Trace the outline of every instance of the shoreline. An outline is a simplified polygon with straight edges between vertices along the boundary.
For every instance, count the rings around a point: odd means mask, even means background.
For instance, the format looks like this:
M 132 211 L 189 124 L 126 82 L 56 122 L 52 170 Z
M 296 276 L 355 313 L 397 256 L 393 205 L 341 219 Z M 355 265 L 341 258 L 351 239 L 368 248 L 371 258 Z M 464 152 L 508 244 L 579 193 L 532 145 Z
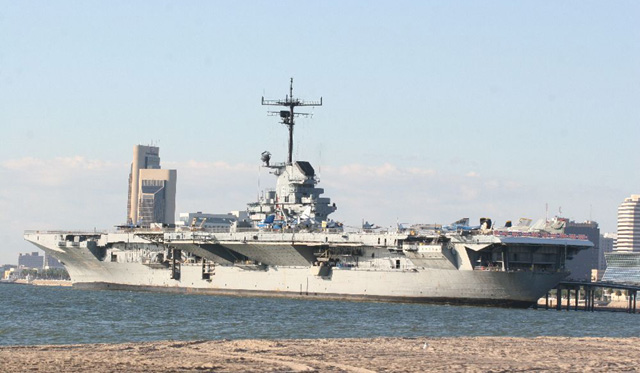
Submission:
M 499 337 L 383 338 L 254 340 L 168 341 L 105 344 L 13 346 L 0 346 L 0 367 L 3 372 L 39 371 L 56 372 L 77 372 L 89 370 L 99 372 L 134 371 L 157 371 L 292 372 L 318 371 L 327 372 L 367 372 L 480 371 L 553 370 L 583 372 L 588 371 L 627 371 L 640 369 L 640 338 L 542 337 L 527 338 L 511 337 Z
M 27 285 L 42 286 L 55 286 L 72 287 L 72 280 L 54 280 L 36 279 L 28 281 L 24 279 L 19 279 L 10 283 L 17 284 Z

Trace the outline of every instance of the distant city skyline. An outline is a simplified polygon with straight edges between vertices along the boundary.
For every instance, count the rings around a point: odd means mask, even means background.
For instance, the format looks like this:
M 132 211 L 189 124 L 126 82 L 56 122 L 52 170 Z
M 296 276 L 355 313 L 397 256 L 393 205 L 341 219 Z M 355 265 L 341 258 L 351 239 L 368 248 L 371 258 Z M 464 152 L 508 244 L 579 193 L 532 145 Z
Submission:
M 448 223 L 467 216 L 474 221 L 487 215 L 499 224 L 522 217 L 537 219 L 559 214 L 578 222 L 589 220 L 598 221 L 601 232 L 616 232 L 618 206 L 628 196 L 640 193 L 638 138 L 640 134 L 640 61 L 638 16 L 640 4 L 633 2 L 451 2 L 349 3 L 247 2 L 97 2 L 65 3 L 0 1 L 0 34 L 5 35 L 0 56 L 0 126 L 3 141 L 0 152 L 0 263 L 15 263 L 19 253 L 33 250 L 21 237 L 25 229 L 109 229 L 124 222 L 132 145 L 154 143 L 163 149 L 163 167 L 180 171 L 176 192 L 176 212 L 222 213 L 243 209 L 262 189 L 274 185 L 275 178 L 259 168 L 261 151 L 270 150 L 274 161 L 286 160 L 287 130 L 260 105 L 260 98 L 284 98 L 290 77 L 294 77 L 294 95 L 311 99 L 323 97 L 324 106 L 310 110 L 314 117 L 301 119 L 296 125 L 294 159 L 311 161 L 321 179 L 320 185 L 339 209 L 331 217 L 357 227 L 363 219 L 385 226 L 408 222 Z

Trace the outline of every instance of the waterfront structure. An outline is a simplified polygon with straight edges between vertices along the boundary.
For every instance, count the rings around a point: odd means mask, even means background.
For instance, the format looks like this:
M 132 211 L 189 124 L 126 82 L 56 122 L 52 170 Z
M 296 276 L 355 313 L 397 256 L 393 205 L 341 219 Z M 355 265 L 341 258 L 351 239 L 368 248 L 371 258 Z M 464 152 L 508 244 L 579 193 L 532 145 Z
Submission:
M 17 267 L 16 265 L 8 264 L 3 264 L 5 265 L 0 265 L 0 273 L 1 273 L 8 270 L 13 269 Z
M 127 210 L 127 225 L 148 226 L 155 223 L 166 225 L 175 223 L 175 200 L 176 192 L 177 170 L 161 170 L 159 152 L 159 148 L 154 146 L 135 145 L 133 151 L 133 160 L 129 177 L 129 186 Z
M 581 222 L 567 221 L 564 232 L 568 234 L 572 234 L 585 235 L 594 246 L 588 249 L 583 250 L 577 253 L 571 259 L 567 261 L 567 268 L 571 273 L 568 278 L 574 280 L 586 281 L 590 280 L 592 274 L 592 270 L 598 268 L 600 251 L 599 245 L 600 243 L 600 230 L 597 222 L 589 221 Z
M 613 251 L 610 253 L 605 254 L 607 268 L 603 277 L 603 281 L 609 281 L 623 283 L 640 283 L 640 195 L 632 195 L 625 199 L 618 209 L 618 229 Z
M 192 223 L 152 230 L 126 227 L 116 232 L 25 232 L 25 239 L 64 262 L 75 287 L 94 289 L 119 289 L 283 297 L 367 300 L 493 305 L 511 307 L 528 307 L 567 276 L 566 259 L 594 245 L 583 235 L 564 233 L 565 221 L 542 221 L 533 225 L 527 218 L 515 226 L 495 227 L 490 219 L 482 218 L 476 227 L 462 221 L 446 226 L 419 224 L 387 230 L 371 227 L 360 230 L 345 230 L 343 225 L 329 217 L 337 208 L 318 186 L 319 181 L 310 162 L 292 160 L 294 118 L 300 114 L 293 111 L 297 106 L 321 106 L 323 101 L 306 102 L 294 97 L 291 83 L 289 96 L 282 100 L 262 100 L 262 104 L 281 106 L 288 110 L 275 111 L 289 131 L 289 154 L 286 162 L 272 164 L 269 152 L 262 152 L 261 161 L 276 177 L 275 188 L 263 192 L 258 201 L 249 203 L 246 210 L 251 226 L 247 228 L 232 223 L 228 228 L 204 228 Z
M 640 195 L 632 195 L 625 199 L 618 209 L 618 218 L 617 237 L 615 245 L 615 251 L 627 251 L 629 252 L 640 251 Z
M 20 268 L 35 269 L 42 269 L 44 266 L 44 256 L 40 256 L 38 252 L 32 252 L 30 253 L 20 253 L 18 259 L 18 265 Z
M 65 267 L 53 256 L 45 254 L 44 256 L 40 256 L 39 252 L 33 252 L 29 253 L 20 253 L 18 260 L 18 267 L 25 269 L 38 269 L 61 268 Z
M 614 251 L 605 255 L 607 263 L 607 267 L 603 276 L 602 281 L 607 281 L 619 283 L 640 284 L 640 253 L 636 252 Z
M 5 264 L 0 266 L 0 280 L 8 280 L 15 271 L 17 267 L 16 265 Z
M 615 246 L 615 242 L 617 235 L 616 233 L 605 233 L 600 236 L 599 248 L 598 269 L 599 272 L 604 273 L 607 267 L 605 256 L 607 254 L 613 252 Z

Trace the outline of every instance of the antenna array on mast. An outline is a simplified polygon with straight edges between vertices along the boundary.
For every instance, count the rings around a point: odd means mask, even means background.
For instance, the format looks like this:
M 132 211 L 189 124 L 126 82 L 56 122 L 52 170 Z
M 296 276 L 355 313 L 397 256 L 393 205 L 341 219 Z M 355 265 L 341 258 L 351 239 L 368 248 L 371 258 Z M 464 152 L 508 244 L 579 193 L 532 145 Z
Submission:
M 279 106 L 287 107 L 290 110 L 282 110 L 278 112 L 268 112 L 273 115 L 279 115 L 282 123 L 286 125 L 289 131 L 288 156 L 287 164 L 292 164 L 293 142 L 293 128 L 295 124 L 294 118 L 297 116 L 311 116 L 311 113 L 295 113 L 293 108 L 300 106 L 322 106 L 322 96 L 319 101 L 306 101 L 293 97 L 293 77 L 290 80 L 290 91 L 288 96 L 283 100 L 266 100 L 262 96 L 262 105 Z

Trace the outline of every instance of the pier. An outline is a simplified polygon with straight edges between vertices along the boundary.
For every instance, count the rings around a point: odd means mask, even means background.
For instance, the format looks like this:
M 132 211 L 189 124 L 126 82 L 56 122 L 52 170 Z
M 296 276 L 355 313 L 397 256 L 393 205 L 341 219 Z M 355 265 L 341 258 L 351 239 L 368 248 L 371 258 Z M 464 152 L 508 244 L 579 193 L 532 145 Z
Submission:
M 628 313 L 636 313 L 637 301 L 637 294 L 640 289 L 640 285 L 634 284 L 626 284 L 606 282 L 568 281 L 561 282 L 552 290 L 556 290 L 555 298 L 557 304 L 550 306 L 550 301 L 552 297 L 548 291 L 545 297 L 545 309 L 554 308 L 559 311 L 565 309 L 568 311 L 572 309 L 576 311 L 579 310 L 589 311 L 602 310 L 614 311 L 619 310 L 624 310 Z M 596 307 L 596 289 L 602 289 L 602 293 L 606 289 L 623 290 L 627 292 L 626 309 L 621 308 L 617 309 L 605 306 L 600 306 Z M 537 302 L 534 308 L 538 308 L 539 304 Z M 581 291 L 584 296 L 580 299 Z M 567 295 L 563 300 L 563 294 Z

